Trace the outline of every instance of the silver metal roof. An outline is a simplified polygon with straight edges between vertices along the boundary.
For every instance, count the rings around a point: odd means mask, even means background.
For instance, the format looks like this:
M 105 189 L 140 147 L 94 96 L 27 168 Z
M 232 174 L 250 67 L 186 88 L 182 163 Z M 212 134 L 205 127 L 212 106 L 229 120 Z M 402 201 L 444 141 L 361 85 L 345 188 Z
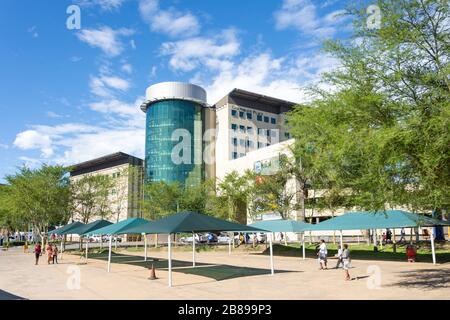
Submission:
M 153 85 L 147 88 L 146 93 L 146 100 L 141 106 L 141 110 L 145 112 L 149 106 L 153 103 L 157 101 L 177 99 L 178 100 L 183 100 L 192 101 L 203 105 L 207 105 L 207 94 L 205 90 L 200 86 L 188 83 L 178 82 L 161 82 Z

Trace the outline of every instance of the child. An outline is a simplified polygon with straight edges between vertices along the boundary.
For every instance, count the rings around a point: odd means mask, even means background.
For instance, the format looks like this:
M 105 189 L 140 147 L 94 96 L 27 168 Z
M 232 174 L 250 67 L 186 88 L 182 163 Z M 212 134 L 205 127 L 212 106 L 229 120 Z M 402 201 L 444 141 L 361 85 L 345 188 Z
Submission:
M 319 270 L 327 270 L 327 248 L 324 240 L 322 238 L 318 253 L 319 265 Z
M 56 264 L 58 264 L 58 260 L 57 257 L 58 253 L 58 249 L 56 245 L 55 243 L 52 248 L 52 255 L 53 263 L 54 265 L 56 260 Z
M 46 247 L 47 257 L 47 261 L 49 265 L 52 260 L 52 246 L 48 243 Z

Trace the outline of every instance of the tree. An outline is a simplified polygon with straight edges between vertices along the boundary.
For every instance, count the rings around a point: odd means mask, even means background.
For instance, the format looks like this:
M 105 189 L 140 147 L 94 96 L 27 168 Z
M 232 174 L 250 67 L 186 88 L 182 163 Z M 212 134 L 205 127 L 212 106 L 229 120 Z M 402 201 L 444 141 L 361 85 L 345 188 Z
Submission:
M 68 220 L 69 206 L 69 185 L 66 168 L 59 166 L 50 166 L 45 164 L 41 167 L 33 170 L 26 167 L 20 168 L 19 172 L 13 175 L 6 176 L 6 180 L 8 185 L 3 196 L 7 205 L 7 220 L 23 227 L 28 224 L 32 225 L 34 234 L 40 236 L 43 240 L 49 226 L 64 223 Z
M 342 196 L 350 196 L 356 205 L 364 209 L 379 210 L 395 206 L 407 206 L 414 210 L 439 210 L 449 206 L 448 180 L 450 182 L 450 105 L 450 90 L 448 74 L 450 70 L 449 0 L 381 0 L 377 2 L 381 12 L 381 24 L 379 29 L 368 29 L 365 7 L 352 7 L 346 13 L 354 17 L 355 36 L 347 41 L 327 41 L 324 50 L 340 60 L 340 68 L 324 76 L 323 83 L 335 90 L 322 90 L 318 86 L 311 91 L 316 95 L 313 102 L 296 108 L 289 116 L 291 132 L 296 140 L 296 152 L 300 156 L 309 151 L 316 160 L 309 163 L 321 176 L 323 185 L 330 187 Z
M 109 197 L 110 192 L 114 185 L 112 178 L 106 175 L 85 175 L 78 179 L 73 179 L 70 186 L 71 196 L 71 202 L 72 218 L 77 214 L 83 223 L 87 223 L 94 217 L 98 217 L 102 219 L 108 219 L 112 214 L 112 210 Z
M 179 202 L 182 191 L 180 184 L 176 182 L 174 183 L 166 183 L 162 181 L 153 182 L 147 183 L 144 187 L 143 213 L 145 218 L 152 220 L 156 220 L 171 214 L 178 212 L 180 207 Z

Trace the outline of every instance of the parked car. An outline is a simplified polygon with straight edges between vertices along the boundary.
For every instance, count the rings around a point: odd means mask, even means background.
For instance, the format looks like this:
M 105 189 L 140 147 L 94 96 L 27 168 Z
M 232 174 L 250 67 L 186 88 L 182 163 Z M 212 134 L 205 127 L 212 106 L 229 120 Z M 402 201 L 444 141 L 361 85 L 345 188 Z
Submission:
M 198 243 L 206 243 L 207 241 L 207 235 L 203 234 L 195 234 L 195 242 Z M 193 241 L 193 237 L 191 236 L 187 236 L 189 237 L 182 237 L 178 240 L 182 243 L 192 243 Z
M 207 239 L 207 243 L 216 243 L 218 242 L 218 238 L 216 234 L 212 233 L 209 233 L 206 235 Z

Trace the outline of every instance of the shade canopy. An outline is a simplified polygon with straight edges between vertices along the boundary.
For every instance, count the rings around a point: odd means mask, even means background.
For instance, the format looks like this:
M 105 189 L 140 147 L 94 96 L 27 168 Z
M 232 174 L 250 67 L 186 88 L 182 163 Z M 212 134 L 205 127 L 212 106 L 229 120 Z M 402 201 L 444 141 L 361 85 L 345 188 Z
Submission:
M 124 220 L 114 224 L 111 224 L 101 228 L 92 230 L 88 232 L 83 234 L 84 235 L 111 235 L 126 234 L 130 234 L 130 232 L 126 231 L 131 228 L 139 226 L 144 224 L 149 223 L 149 221 L 141 218 L 131 218 Z
M 306 229 L 311 226 L 310 224 L 298 221 L 292 220 L 268 220 L 264 221 L 260 221 L 249 225 L 249 226 L 266 230 L 273 232 L 302 232 Z
M 311 225 L 305 230 L 310 231 L 317 231 L 324 230 L 328 231 L 335 230 L 354 230 L 377 229 L 393 228 L 416 227 L 424 227 L 444 225 L 449 225 L 450 223 L 446 221 L 442 221 L 419 214 L 411 213 L 399 210 L 376 211 L 350 212 L 345 214 L 325 221 L 315 225 Z
M 81 235 L 87 233 L 88 233 L 93 230 L 99 229 L 101 228 L 112 224 L 111 222 L 104 220 L 96 220 L 96 221 L 68 230 L 65 234 L 76 234 Z
M 152 222 L 128 229 L 126 233 L 135 233 L 156 234 L 160 233 L 165 234 L 189 232 L 226 231 L 247 232 L 267 232 L 265 230 L 227 221 L 202 214 L 193 212 L 180 212 L 161 219 L 157 221 Z
M 62 235 L 67 234 L 66 232 L 81 226 L 82 226 L 86 225 L 80 222 L 76 221 L 76 222 L 71 223 L 59 228 L 53 230 L 49 232 L 48 231 L 48 235 L 52 235 L 53 234 L 58 235 Z

